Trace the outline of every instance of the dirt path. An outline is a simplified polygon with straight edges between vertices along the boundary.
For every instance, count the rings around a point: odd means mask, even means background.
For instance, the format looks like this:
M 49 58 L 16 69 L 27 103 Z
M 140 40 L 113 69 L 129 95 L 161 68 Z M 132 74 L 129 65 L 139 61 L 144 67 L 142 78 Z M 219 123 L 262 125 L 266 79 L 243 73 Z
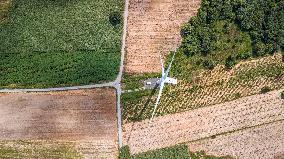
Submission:
M 126 51 L 126 65 L 125 70 L 130 73 L 153 72 L 157 72 L 161 69 L 159 57 L 159 53 L 165 54 L 174 49 L 177 48 L 181 41 L 180 32 L 181 26 L 197 13 L 197 9 L 199 8 L 200 4 L 200 0 L 130 0 L 129 10 L 128 27 L 128 35 L 126 41 L 127 46 Z
M 274 91 L 269 93 L 251 96 L 243 98 L 233 101 L 212 106 L 198 109 L 182 113 L 163 116 L 164 117 L 157 117 L 150 125 L 148 120 L 142 121 L 143 122 L 129 123 L 124 125 L 124 143 L 126 143 L 130 146 L 131 152 L 135 154 L 138 153 L 174 145 L 185 142 L 192 141 L 219 134 L 262 124 L 284 119 L 284 101 L 280 97 L 280 91 Z
M 189 143 L 188 144 L 190 151 L 199 151 L 204 150 L 208 154 L 220 156 L 230 155 L 237 158 L 246 159 L 258 158 L 265 159 L 271 159 L 281 156 L 279 155 L 284 155 L 284 120 L 272 123 L 259 126 L 260 127 L 251 128 L 232 133 L 227 134 L 218 136 L 213 139 L 210 138 L 202 140 Z
M 93 157 L 102 158 L 99 156 L 113 156 L 109 158 L 116 158 L 117 154 L 117 129 L 116 106 L 116 93 L 114 89 L 110 89 L 104 88 L 105 89 L 84 90 L 63 92 L 43 93 L 28 93 L 6 94 L 0 94 L 0 140 L 40 140 L 65 141 L 75 141 L 79 146 L 83 150 L 84 146 L 80 146 L 85 144 L 94 145 L 89 148 L 93 151 L 82 151 L 84 155 L 93 155 L 89 153 L 95 152 Z

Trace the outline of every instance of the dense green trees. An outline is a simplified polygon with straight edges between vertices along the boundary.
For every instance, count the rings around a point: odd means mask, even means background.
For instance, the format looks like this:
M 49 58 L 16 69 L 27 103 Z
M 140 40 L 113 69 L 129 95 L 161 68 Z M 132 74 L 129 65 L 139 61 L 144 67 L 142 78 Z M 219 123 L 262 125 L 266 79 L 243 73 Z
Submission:
M 182 52 L 189 56 L 198 55 L 208 56 L 223 51 L 224 60 L 218 60 L 228 64 L 229 65 L 233 64 L 232 60 L 235 58 L 238 59 L 246 59 L 252 56 L 258 57 L 267 54 L 271 54 L 281 49 L 282 51 L 284 48 L 284 0 L 227 0 L 226 1 L 220 0 L 202 0 L 201 7 L 196 17 L 194 17 L 182 28 L 181 33 L 183 40 L 180 49 Z M 225 36 L 229 37 L 225 41 L 221 38 Z M 248 39 L 246 35 L 250 37 Z

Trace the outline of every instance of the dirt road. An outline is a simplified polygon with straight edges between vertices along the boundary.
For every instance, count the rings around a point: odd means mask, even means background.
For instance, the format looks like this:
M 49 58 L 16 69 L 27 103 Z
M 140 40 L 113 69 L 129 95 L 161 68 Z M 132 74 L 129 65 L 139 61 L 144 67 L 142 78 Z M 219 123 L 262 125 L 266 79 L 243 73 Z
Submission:
M 198 9 L 200 5 L 200 0 L 129 0 L 129 12 L 126 43 L 126 64 L 125 68 L 126 72 L 134 73 L 149 72 L 157 72 L 161 70 L 160 61 L 159 57 L 160 53 L 164 55 L 178 47 L 181 41 L 180 32 L 181 25 L 187 22 L 190 18 L 196 14 Z
M 266 123 L 282 120 L 284 119 L 284 100 L 280 98 L 280 91 L 274 91 L 269 93 L 256 95 L 243 98 L 233 101 L 215 105 L 177 114 L 173 114 L 155 118 L 150 125 L 148 120 L 142 121 L 143 122 L 129 123 L 124 125 L 124 143 L 126 143 L 130 146 L 131 152 L 135 154 L 138 153 L 165 147 L 172 146 L 177 144 L 196 140 L 228 132 L 246 128 Z
M 105 88 L 103 89 L 84 90 L 63 92 L 43 93 L 28 93 L 6 94 L 0 94 L 0 140 L 41 140 L 64 141 L 75 141 L 78 145 L 78 149 L 80 149 L 84 155 L 96 155 L 93 157 L 108 156 L 107 158 L 117 158 L 117 136 L 116 101 L 116 93 L 114 89 L 109 89 Z M 86 144 L 89 145 L 94 145 L 87 151 L 83 151 Z

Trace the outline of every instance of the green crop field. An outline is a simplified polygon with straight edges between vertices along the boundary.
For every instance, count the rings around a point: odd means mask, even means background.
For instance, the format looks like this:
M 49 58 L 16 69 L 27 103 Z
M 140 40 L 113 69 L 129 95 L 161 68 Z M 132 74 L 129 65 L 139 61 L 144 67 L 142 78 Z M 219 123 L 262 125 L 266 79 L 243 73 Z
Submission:
M 74 145 L 67 143 L 61 143 L 42 141 L 1 141 L 0 144 L 0 157 L 1 159 L 5 159 L 18 158 L 16 159 L 25 158 L 55 158 L 74 159 L 79 159 L 83 158 L 80 153 L 76 150 Z
M 163 148 L 138 154 L 132 155 L 131 155 L 129 151 L 130 151 L 128 146 L 121 147 L 119 159 L 186 159 L 190 158 L 195 159 L 233 159 L 232 157 L 228 156 L 224 156 L 218 157 L 210 155 L 206 155 L 206 153 L 202 151 L 200 152 L 190 152 L 187 145 L 183 144 L 179 145 L 177 145 L 170 147 Z
M 33 88 L 59 86 L 79 85 L 104 82 L 114 80 L 119 72 L 122 28 L 123 0 L 109 0 L 105 1 L 97 0 L 58 0 L 60 1 L 48 0 L 44 1 L 40 0 L 31 0 L 27 1 L 17 0 L 13 0 L 10 6 L 8 14 L 5 10 L 5 21 L 0 22 L 0 88 Z M 116 15 L 118 20 L 112 24 L 110 20 L 110 15 Z

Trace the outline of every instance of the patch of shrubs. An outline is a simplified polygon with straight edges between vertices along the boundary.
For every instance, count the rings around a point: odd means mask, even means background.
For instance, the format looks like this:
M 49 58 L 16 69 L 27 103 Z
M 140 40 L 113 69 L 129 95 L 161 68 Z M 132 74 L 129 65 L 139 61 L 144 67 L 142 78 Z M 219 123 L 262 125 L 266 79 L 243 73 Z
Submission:
M 271 88 L 267 86 L 266 86 L 262 88 L 261 89 L 261 93 L 264 94 L 271 91 Z
M 214 61 L 212 60 L 205 60 L 203 63 L 203 67 L 209 69 L 209 70 L 213 70 L 214 69 L 216 65 Z
M 199 10 L 197 16 L 193 17 L 181 30 L 181 35 L 183 38 L 181 49 L 183 53 L 189 56 L 196 55 L 201 55 L 206 56 L 222 50 L 228 57 L 232 52 L 236 59 L 246 59 L 253 55 L 255 57 L 259 57 L 268 54 L 272 54 L 279 50 L 283 50 L 284 48 L 283 34 L 284 30 L 284 23 L 283 19 L 284 15 L 284 5 L 283 1 L 277 0 L 269 0 L 265 1 L 261 0 L 248 0 L 250 1 L 234 0 L 202 0 L 200 9 Z M 236 36 L 236 39 L 232 38 L 228 38 L 227 45 L 219 45 L 220 35 L 232 37 Z M 226 61 L 226 66 L 230 68 L 237 62 L 232 58 L 228 58 Z M 237 26 L 237 32 L 230 32 L 230 24 Z M 249 40 L 245 41 L 244 36 L 237 37 L 239 31 L 241 35 L 247 34 L 249 36 Z M 224 22 L 223 30 L 220 30 L 220 25 L 217 24 L 221 22 Z
M 131 159 L 131 156 L 129 146 L 123 146 L 123 147 L 119 149 L 119 159 Z
M 237 62 L 236 63 L 236 58 L 233 56 L 231 55 L 226 59 L 225 64 L 226 68 L 230 69 L 234 67 Z
M 119 25 L 122 21 L 123 17 L 122 19 L 122 16 L 120 12 L 112 12 L 111 14 L 110 12 L 109 18 L 109 22 L 114 26 L 115 26 Z
M 281 98 L 284 99 L 284 91 L 282 91 L 281 94 Z

